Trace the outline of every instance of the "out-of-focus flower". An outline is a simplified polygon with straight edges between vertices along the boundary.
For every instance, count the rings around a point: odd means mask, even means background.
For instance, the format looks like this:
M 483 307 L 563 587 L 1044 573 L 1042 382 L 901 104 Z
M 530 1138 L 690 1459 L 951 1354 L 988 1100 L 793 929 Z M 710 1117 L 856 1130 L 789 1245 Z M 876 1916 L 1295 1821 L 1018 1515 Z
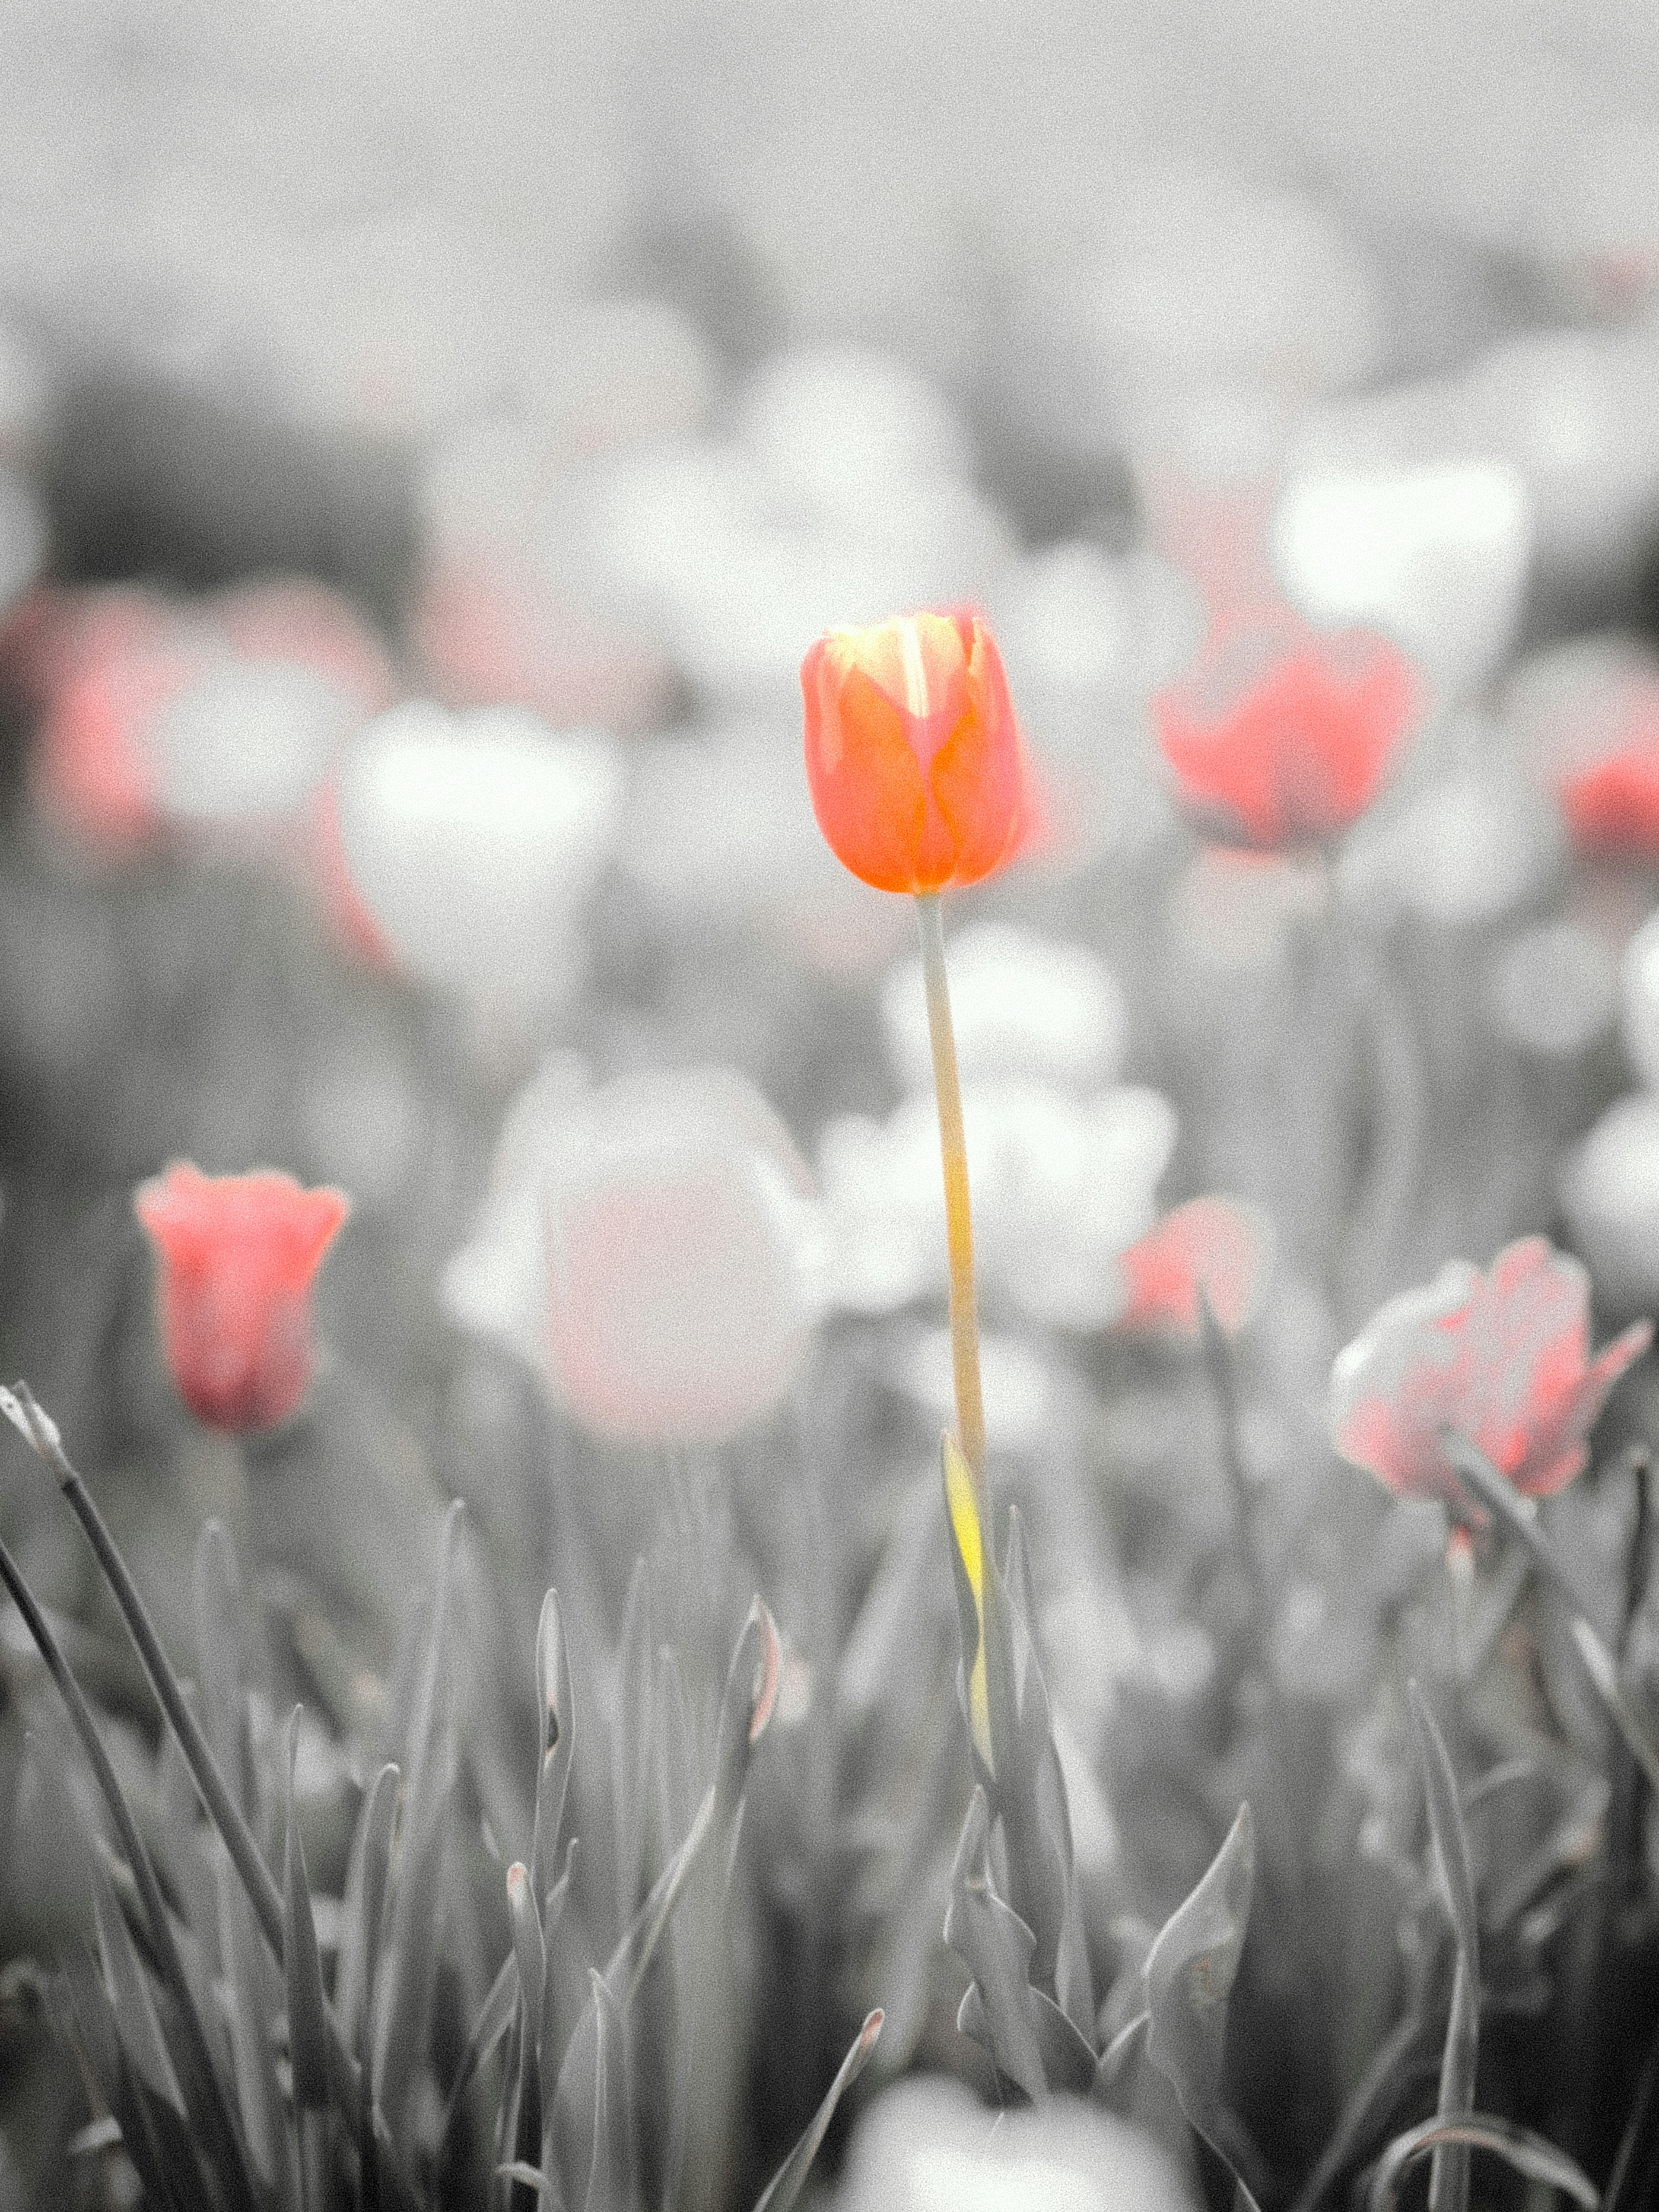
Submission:
M 976 1269 L 989 1300 L 1005 1298 L 1031 1320 L 1083 1329 L 1106 1326 L 1117 1317 L 1125 1297 L 1118 1257 L 1153 1224 L 1155 1187 L 1175 1146 L 1176 1116 L 1165 1100 L 1151 1090 L 1123 1086 L 1079 1100 L 1041 1082 L 1005 1079 L 965 1085 L 963 1103 L 975 1225 Z M 820 1139 L 819 1165 L 831 1242 L 830 1282 L 834 1302 L 853 1311 L 888 1312 L 945 1288 L 946 1245 L 935 1105 L 926 1094 L 907 1099 L 884 1124 L 853 1115 L 830 1123 Z
M 1293 604 L 1316 623 L 1370 623 L 1400 641 L 1423 670 L 1453 689 L 1495 665 L 1510 644 L 1518 615 L 1532 552 L 1532 517 L 1527 487 L 1517 470 L 1504 461 L 1474 458 L 1400 465 L 1344 454 L 1339 440 L 1328 463 L 1299 465 L 1283 494 L 1273 522 L 1275 565 Z
M 1467 760 L 1417 788 L 1407 803 L 1361 823 L 1342 853 L 1338 875 L 1344 896 L 1382 920 L 1413 913 L 1443 927 L 1469 927 L 1495 921 L 1540 900 L 1559 875 L 1565 857 L 1561 830 L 1549 805 L 1510 763 L 1498 755 Z
M 1659 855 L 1659 657 L 1634 638 L 1602 636 L 1573 641 L 1531 656 L 1521 664 L 1506 688 L 1503 714 L 1534 780 L 1556 797 L 1576 847 L 1598 860 L 1650 861 Z
M 1055 2097 L 1036 2109 L 992 2114 L 957 2083 L 913 2078 L 889 2088 L 871 2106 L 854 2135 L 846 2173 L 834 2200 L 836 2212 L 1188 2212 L 1192 2202 L 1162 2150 L 1139 2129 L 1079 2100 Z
M 1228 840 L 1272 848 L 1326 839 L 1348 828 L 1375 799 L 1416 708 L 1417 690 L 1410 668 L 1398 651 L 1382 637 L 1362 630 L 1322 637 L 1287 624 L 1235 629 L 1216 638 L 1191 678 L 1159 693 L 1152 703 L 1157 732 L 1183 801 L 1206 830 Z
M 333 1188 L 303 1189 L 290 1176 L 269 1170 L 214 1178 L 182 1161 L 137 1188 L 134 1207 L 158 1257 L 157 1306 L 164 1352 L 181 1398 L 201 1421 L 221 1431 L 242 1431 L 270 1427 L 297 1410 L 313 1371 L 310 1303 L 313 1280 L 325 1250 L 349 1212 L 349 1200 Z
M 659 649 L 588 612 L 548 580 L 532 556 L 507 544 L 462 547 L 429 566 L 423 575 L 411 622 L 413 644 L 434 693 L 450 706 L 518 705 L 531 709 L 557 726 L 594 726 L 621 732 L 652 727 L 665 719 L 674 694 L 673 671 Z
M 1273 1262 L 1273 1238 L 1272 1219 L 1259 1207 L 1218 1196 L 1203 1196 L 1178 1206 L 1122 1254 L 1120 1262 L 1127 1297 L 1116 1326 L 1131 1332 L 1165 1332 L 1195 1339 L 1200 1334 L 1200 1293 L 1224 1333 L 1240 1334 L 1260 1303 Z
M 339 845 L 352 891 L 381 942 L 409 972 L 485 1004 L 532 1012 L 560 1002 L 580 969 L 575 921 L 609 852 L 619 808 L 623 772 L 612 746 L 594 734 L 555 735 L 522 709 L 481 709 L 455 717 L 428 701 L 399 706 L 361 732 L 341 758 L 332 797 Z
M 1644 1092 L 1617 1100 L 1563 1163 L 1559 1181 L 1560 1200 L 1575 1242 L 1587 1260 L 1598 1294 L 1614 1312 L 1638 1312 L 1659 1302 L 1659 1098 Z
M 643 750 L 634 763 L 617 859 L 631 882 L 677 928 L 709 920 L 726 928 L 759 925 L 776 930 L 794 951 L 830 973 L 863 975 L 887 962 L 915 930 L 903 903 L 875 895 L 839 865 L 817 829 L 789 726 L 760 722 L 663 739 Z
M 160 826 L 147 743 L 159 715 L 212 664 L 211 640 L 201 624 L 185 624 L 161 602 L 139 592 L 56 597 L 40 630 L 28 676 L 44 706 L 30 769 L 34 800 L 48 820 L 84 844 L 113 853 L 143 844 Z
M 118 849 L 144 842 L 173 823 L 194 828 L 283 825 L 300 815 L 349 732 L 395 696 L 396 679 L 379 641 L 335 594 L 303 579 L 270 579 L 185 609 L 131 590 L 46 594 L 19 677 L 43 708 L 33 773 L 37 799 L 47 816 L 92 846 Z
M 139 735 L 146 787 L 157 811 L 174 823 L 227 828 L 276 823 L 296 817 L 319 787 L 344 739 L 366 718 L 362 705 L 330 678 L 295 660 L 216 657 L 160 706 Z
M 1128 1017 L 1121 990 L 1103 962 L 1084 945 L 1048 939 L 1007 925 L 986 922 L 956 930 L 948 939 L 946 957 L 958 1066 L 963 1080 L 1023 1075 L 1079 1089 L 1108 1084 L 1117 1073 Z M 882 989 L 882 1010 L 890 1061 L 906 1089 L 923 1091 L 932 1081 L 931 1047 L 921 960 L 915 957 L 893 968 Z
M 807 772 L 814 810 L 828 842 L 851 872 L 878 890 L 917 893 L 978 882 L 1007 859 L 1024 824 L 1024 783 L 1019 736 L 997 647 L 983 623 L 972 614 L 920 613 L 866 629 L 829 631 L 811 647 L 802 665 Z
M 447 1303 L 466 1325 L 501 1337 L 544 1365 L 559 1395 L 587 1425 L 617 1437 L 708 1439 L 727 1435 L 775 1405 L 793 1380 L 819 1304 L 822 1230 L 807 1172 L 783 1126 L 756 1089 L 736 1073 L 708 1069 L 625 1077 L 589 1092 L 569 1062 L 554 1060 L 520 1096 L 502 1132 L 485 1207 L 472 1243 L 452 1262 L 444 1284 Z
M 1659 1092 L 1659 915 L 1656 911 L 1635 932 L 1625 949 L 1620 969 L 1620 1030 L 1626 1052 L 1640 1079 L 1650 1091 Z
M 1562 920 L 1522 932 L 1504 954 L 1494 977 L 1493 1005 L 1504 1030 L 1522 1048 L 1540 1059 L 1566 1060 L 1585 1051 L 1612 1026 L 1618 1002 L 1618 965 L 1610 949 L 1597 933 L 1578 922 Z
M 1465 1498 L 1441 1443 L 1446 1428 L 1467 1436 L 1521 1492 L 1539 1496 L 1558 1491 L 1580 1474 L 1589 1456 L 1586 1438 L 1612 1387 L 1652 1340 L 1651 1323 L 1636 1322 L 1592 1360 L 1589 1356 L 1589 1278 L 1581 1263 L 1534 1236 L 1506 1246 L 1485 1274 L 1467 1261 L 1449 1262 L 1433 1283 L 1389 1299 L 1334 1362 L 1331 1389 L 1331 1431 L 1338 1452 L 1401 1495 L 1438 1497 L 1457 1506 Z
M 941 396 L 911 372 L 875 353 L 844 349 L 774 355 L 735 401 L 729 438 L 665 438 L 568 477 L 550 498 L 544 544 L 559 550 L 560 574 L 587 605 L 662 641 L 703 696 L 748 710 L 781 706 L 793 688 L 802 640 L 832 624 L 877 623 L 890 607 L 979 603 L 1013 550 L 1007 527 L 964 476 L 967 441 Z

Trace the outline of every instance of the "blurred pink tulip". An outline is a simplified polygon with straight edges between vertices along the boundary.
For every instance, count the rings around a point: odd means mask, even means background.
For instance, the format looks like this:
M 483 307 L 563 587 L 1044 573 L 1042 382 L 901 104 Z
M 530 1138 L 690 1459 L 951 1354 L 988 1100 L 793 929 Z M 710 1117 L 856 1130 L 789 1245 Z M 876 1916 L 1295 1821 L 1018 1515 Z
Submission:
M 1417 708 L 1417 687 L 1409 665 L 1394 647 L 1377 634 L 1356 630 L 1328 636 L 1283 623 L 1235 628 L 1217 635 L 1192 677 L 1158 694 L 1152 703 L 1154 723 L 1181 799 L 1207 834 L 1270 849 L 1319 841 L 1346 830 L 1373 802 Z
M 297 1410 L 311 1379 L 310 1297 L 314 1274 L 350 1206 L 347 1197 L 333 1188 L 303 1189 L 290 1176 L 267 1170 L 223 1177 L 207 1176 L 189 1162 L 178 1162 L 137 1190 L 134 1207 L 158 1255 L 157 1304 L 164 1352 L 179 1392 L 193 1413 L 209 1426 L 234 1432 L 269 1428 Z
M 1219 1196 L 1203 1196 L 1180 1205 L 1121 1256 L 1127 1303 L 1116 1325 L 1127 1331 L 1166 1332 L 1197 1339 L 1200 1332 L 1200 1291 L 1224 1332 L 1236 1336 L 1259 1305 L 1272 1262 L 1273 1238 L 1271 1220 L 1258 1208 Z
M 521 1094 L 502 1131 L 486 1203 L 472 1242 L 451 1262 L 444 1292 L 458 1319 L 544 1361 L 558 1395 L 592 1429 L 624 1439 L 714 1440 L 767 1412 L 787 1392 L 805 1351 L 820 1299 L 820 1221 L 807 1170 L 782 1123 L 745 1077 L 719 1068 L 629 1075 L 589 1091 L 577 1066 L 554 1057 Z
M 1433 1283 L 1389 1299 L 1336 1360 L 1332 1375 L 1331 1433 L 1338 1452 L 1401 1495 L 1443 1498 L 1456 1508 L 1466 1501 L 1442 1443 L 1448 1428 L 1475 1443 L 1522 1493 L 1544 1496 L 1562 1488 L 1582 1471 L 1588 1459 L 1587 1437 L 1612 1387 L 1652 1340 L 1651 1322 L 1635 1322 L 1592 1361 L 1589 1357 L 1589 1276 L 1581 1263 L 1534 1236 L 1506 1246 L 1485 1274 L 1466 1261 L 1449 1262 Z

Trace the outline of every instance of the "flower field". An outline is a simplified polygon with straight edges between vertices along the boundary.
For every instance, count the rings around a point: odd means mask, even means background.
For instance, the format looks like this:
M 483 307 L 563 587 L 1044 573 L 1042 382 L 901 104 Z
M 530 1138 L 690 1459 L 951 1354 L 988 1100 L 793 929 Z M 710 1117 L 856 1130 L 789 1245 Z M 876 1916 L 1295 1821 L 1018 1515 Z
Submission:
M 684 222 L 611 219 L 585 261 L 544 209 L 325 221 L 280 164 L 247 254 L 201 246 L 199 149 L 179 152 L 180 249 L 161 281 L 165 206 L 57 218 L 61 282 L 0 252 L 0 2212 L 1523 2212 L 1659 2203 L 1659 199 L 1607 145 L 1484 199 L 1443 158 L 1435 225 L 1308 149 L 1219 167 L 1124 153 L 1108 212 L 1060 221 L 1034 181 L 948 220 L 906 173 L 869 188 L 903 280 L 835 290 L 836 239 L 782 191 L 781 106 Z M 632 88 L 639 205 L 699 161 L 696 112 L 648 158 L 664 63 L 632 15 L 592 37 Z M 271 88 L 228 30 L 216 163 Z

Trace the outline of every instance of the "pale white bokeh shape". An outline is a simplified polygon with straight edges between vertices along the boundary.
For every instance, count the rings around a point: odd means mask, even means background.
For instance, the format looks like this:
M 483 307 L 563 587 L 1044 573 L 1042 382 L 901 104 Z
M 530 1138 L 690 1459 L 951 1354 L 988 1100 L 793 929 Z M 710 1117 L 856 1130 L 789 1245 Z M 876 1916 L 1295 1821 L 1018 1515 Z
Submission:
M 453 714 L 432 702 L 415 701 L 392 709 L 360 733 L 342 758 L 336 788 L 339 839 L 352 887 L 398 963 L 417 977 L 489 1003 L 533 1007 L 558 1003 L 580 970 L 574 945 L 578 917 L 610 853 L 619 817 L 623 775 L 615 745 L 592 732 L 555 734 L 528 711 L 499 707 Z
M 592 1429 L 632 1440 L 715 1441 L 763 1415 L 788 1390 L 806 1348 L 823 1297 L 823 1230 L 809 1176 L 782 1124 L 755 1086 L 734 1071 L 708 1068 L 630 1075 L 590 1091 L 577 1064 L 555 1057 L 523 1091 L 505 1121 L 476 1233 L 445 1273 L 444 1301 L 463 1325 L 507 1342 L 544 1370 L 560 1401 Z
M 1122 993 L 1103 962 L 1086 947 L 1008 925 L 988 921 L 952 932 L 945 948 L 958 1067 L 963 1080 L 1023 1074 L 1080 1090 L 1111 1082 L 1121 1063 L 1127 1016 Z M 881 1004 L 890 1062 L 905 1088 L 922 1090 L 932 1079 L 931 1043 L 921 960 L 916 956 L 896 965 L 884 981 Z
M 1153 1224 L 1156 1186 L 1175 1147 L 1175 1111 L 1158 1092 L 1131 1085 L 1079 1097 L 1038 1080 L 1000 1077 L 963 1085 L 963 1102 L 978 1274 L 990 1297 L 1005 1297 L 1030 1321 L 1084 1329 L 1108 1326 L 1121 1310 L 1125 1294 L 1118 1256 Z M 947 1248 L 935 1101 L 921 1092 L 906 1099 L 884 1123 L 863 1116 L 840 1116 L 822 1132 L 817 1158 L 830 1240 L 829 1279 L 832 1302 L 852 1312 L 887 1313 L 946 1287 Z

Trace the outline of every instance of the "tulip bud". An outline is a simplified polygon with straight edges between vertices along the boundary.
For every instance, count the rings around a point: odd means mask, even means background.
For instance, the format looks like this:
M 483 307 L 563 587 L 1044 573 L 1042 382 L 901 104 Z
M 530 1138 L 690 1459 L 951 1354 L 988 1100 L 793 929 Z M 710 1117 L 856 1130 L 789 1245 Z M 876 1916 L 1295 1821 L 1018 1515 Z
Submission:
M 878 889 L 922 894 L 981 880 L 1009 858 L 1021 830 L 1024 793 L 1020 740 L 1000 656 L 989 631 L 976 615 L 920 613 L 867 629 L 829 631 L 811 647 L 802 665 L 807 769 L 814 810 L 828 842 L 851 872 Z
M 1283 624 L 1236 629 L 1217 636 L 1193 677 L 1157 695 L 1152 708 L 1158 738 L 1183 801 L 1204 830 L 1226 841 L 1272 848 L 1322 840 L 1348 828 L 1373 803 L 1415 709 L 1416 689 L 1408 664 L 1384 638 L 1358 630 L 1328 637 Z
M 348 1214 L 349 1200 L 333 1188 L 304 1189 L 289 1176 L 264 1169 L 238 1176 L 209 1177 L 189 1162 L 179 1162 L 137 1189 L 134 1206 L 158 1257 L 157 1304 L 164 1352 L 179 1394 L 198 1418 L 211 1427 L 234 1432 L 270 1427 L 296 1411 L 313 1371 L 309 1301 L 313 1281 L 327 1247 Z
M 1331 1383 L 1333 1439 L 1339 1453 L 1400 1494 L 1462 1501 L 1462 1493 L 1442 1441 L 1448 1428 L 1473 1441 L 1521 1492 L 1537 1496 L 1558 1491 L 1580 1474 L 1589 1458 L 1586 1438 L 1612 1387 L 1651 1341 L 1651 1324 L 1636 1322 L 1592 1360 L 1589 1355 L 1589 1279 L 1582 1264 L 1534 1236 L 1505 1247 L 1485 1274 L 1466 1261 L 1449 1262 L 1432 1283 L 1390 1298 L 1334 1362 Z

